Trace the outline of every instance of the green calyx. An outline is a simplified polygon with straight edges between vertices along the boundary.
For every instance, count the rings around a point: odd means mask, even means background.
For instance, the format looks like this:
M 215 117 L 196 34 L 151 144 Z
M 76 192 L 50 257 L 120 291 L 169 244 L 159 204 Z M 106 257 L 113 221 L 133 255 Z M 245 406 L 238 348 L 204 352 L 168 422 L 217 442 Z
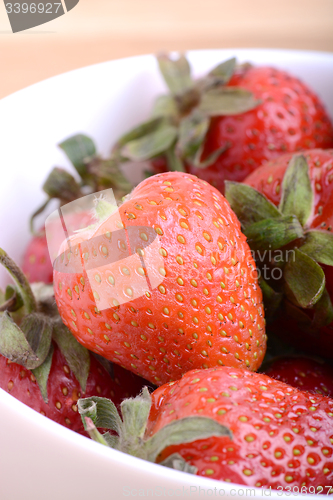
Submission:
M 79 229 L 74 231 L 76 233 L 80 233 L 96 229 L 101 223 L 113 214 L 118 210 L 118 206 L 115 204 L 107 200 L 102 193 L 99 197 L 95 197 L 94 202 L 94 206 L 92 210 L 92 216 L 96 222 L 84 228 Z
M 226 197 L 241 223 L 243 232 L 246 235 L 260 275 L 260 285 L 262 289 L 268 318 L 274 316 L 281 306 L 306 329 L 312 331 L 333 322 L 333 307 L 326 286 L 324 272 L 320 264 L 333 266 L 333 234 L 326 231 L 310 229 L 310 222 L 313 215 L 314 197 L 306 158 L 300 154 L 296 154 L 291 159 L 284 176 L 281 188 L 281 199 L 279 207 L 274 206 L 264 195 L 248 185 L 226 181 Z M 310 316 L 305 312 L 312 309 Z
M 118 208 L 117 205 L 115 205 L 107 201 L 103 196 L 99 196 L 99 197 L 95 199 L 95 203 L 94 214 L 98 221 L 101 222 L 108 218 L 109 217 L 114 213 L 116 212 Z
M 187 417 L 173 421 L 151 436 L 147 436 L 147 427 L 151 404 L 151 396 L 146 386 L 140 395 L 135 398 L 124 400 L 120 407 L 122 419 L 112 401 L 105 398 L 93 397 L 78 400 L 78 407 L 84 426 L 92 439 L 104 445 L 154 463 L 162 451 L 169 446 L 188 443 L 214 436 L 226 436 L 232 439 L 232 433 L 228 428 L 207 417 Z M 196 469 L 188 464 L 178 454 L 174 454 L 161 464 L 175 469 L 195 473 Z M 100 433 L 97 428 L 109 429 L 104 434 Z M 112 435 L 109 431 L 113 431 Z
M 77 379 L 84 394 L 90 369 L 90 358 L 89 351 L 82 346 L 73 336 L 69 330 L 62 322 L 55 304 L 52 285 L 35 284 L 31 287 L 22 271 L 4 251 L 0 248 L 0 262 L 12 276 L 15 282 L 15 286 L 9 284 L 4 294 L 0 293 L 0 354 L 13 362 L 23 366 L 32 371 L 36 378 L 43 398 L 46 402 L 48 401 L 47 390 L 48 377 L 51 369 L 53 351 L 55 343 L 64 356 L 69 367 Z
M 190 66 L 184 55 L 174 58 L 169 55 L 163 54 L 157 57 L 159 69 L 171 94 L 159 96 L 154 103 L 151 118 L 119 139 L 113 151 L 121 160 L 144 161 L 162 155 L 166 158 L 169 170 L 184 171 L 186 161 L 199 168 L 205 168 L 214 163 L 217 159 L 231 145 L 227 144 L 213 153 L 202 162 L 202 156 L 206 135 L 208 131 L 211 117 L 218 116 L 238 115 L 246 112 L 261 104 L 250 91 L 237 87 L 227 86 L 236 68 L 236 59 L 232 58 L 220 64 L 208 73 L 204 78 L 193 80 Z
M 37 305 L 35 298 L 28 281 L 26 277 L 19 267 L 16 264 L 7 254 L 4 250 L 0 248 L 0 264 L 4 266 L 13 279 L 16 285 L 16 294 L 24 304 L 25 310 L 28 314 L 36 311 Z M 9 297 L 5 295 L 7 301 Z
M 87 194 L 112 188 L 117 199 L 121 199 L 125 195 L 132 190 L 132 185 L 125 176 L 122 171 L 120 165 L 121 161 L 113 155 L 108 158 L 102 158 L 97 152 L 95 144 L 91 138 L 82 134 L 77 134 L 67 139 L 58 145 L 61 148 L 77 172 L 75 177 L 66 170 L 58 167 L 53 168 L 43 185 L 43 189 L 47 196 L 47 200 L 35 212 L 31 218 L 31 231 L 33 232 L 33 223 L 35 218 L 43 212 L 52 199 L 58 199 L 61 206 L 77 199 Z

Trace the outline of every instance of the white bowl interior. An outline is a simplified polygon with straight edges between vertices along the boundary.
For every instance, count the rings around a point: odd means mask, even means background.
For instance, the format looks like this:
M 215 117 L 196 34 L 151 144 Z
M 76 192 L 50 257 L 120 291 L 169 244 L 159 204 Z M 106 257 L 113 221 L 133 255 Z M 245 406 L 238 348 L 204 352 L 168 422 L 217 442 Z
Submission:
M 52 166 L 63 166 L 72 170 L 68 161 L 56 145 L 71 134 L 82 132 L 93 137 L 101 154 L 108 154 L 112 145 L 121 134 L 147 117 L 155 96 L 165 91 L 154 57 L 148 55 L 99 64 L 54 77 L 11 95 L 0 101 L 0 169 L 1 173 L 0 190 L 0 246 L 19 262 L 29 237 L 28 217 L 45 198 L 40 188 Z M 223 490 L 235 497 L 243 496 L 239 486 L 184 474 L 107 449 L 58 425 L 30 409 L 0 389 L 0 472 L 0 500 L 15 499 L 22 495 L 27 499 L 58 499 L 66 490 L 66 498 L 79 498 L 83 500 L 101 497 L 119 499 L 149 488 L 165 488 L 166 496 L 182 496 L 176 489 L 188 488 L 193 499 L 202 498 L 199 488 Z M 308 83 L 320 96 L 333 117 L 333 55 L 326 53 L 274 50 L 220 50 L 194 51 L 188 54 L 195 75 L 201 74 L 219 62 L 235 55 L 241 63 L 246 61 L 284 68 Z M 139 181 L 141 172 L 131 169 L 132 181 Z M 6 274 L 0 268 L 0 286 L 6 282 Z M 278 499 L 277 493 L 272 491 L 270 497 Z M 19 482 L 16 475 L 18 468 L 20 472 Z M 258 489 L 254 495 L 263 496 Z

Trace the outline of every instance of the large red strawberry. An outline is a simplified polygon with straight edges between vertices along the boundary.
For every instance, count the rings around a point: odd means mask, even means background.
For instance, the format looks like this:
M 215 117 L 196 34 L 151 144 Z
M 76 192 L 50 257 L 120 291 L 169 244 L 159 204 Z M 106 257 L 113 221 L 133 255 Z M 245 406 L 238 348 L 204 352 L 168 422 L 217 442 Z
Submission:
M 221 367 L 205 370 L 193 370 L 185 374 L 178 382 L 165 384 L 150 395 L 146 390 L 139 399 L 123 402 L 121 406 L 123 421 L 112 418 L 116 411 L 111 402 L 100 398 L 92 398 L 79 401 L 79 409 L 86 427 L 91 436 L 100 442 L 133 455 L 209 478 L 246 485 L 307 493 L 332 493 L 333 467 L 333 400 L 321 395 L 304 392 L 264 375 L 228 367 Z M 100 426 L 101 417 L 110 424 L 109 428 L 116 431 L 119 437 L 99 434 L 95 426 Z M 135 414 L 139 423 L 133 423 Z
M 159 385 L 167 381 L 176 380 L 189 369 L 228 365 L 256 370 L 262 362 L 266 348 L 266 340 L 261 291 L 257 281 L 255 265 L 239 223 L 226 200 L 215 188 L 191 175 L 175 172 L 153 176 L 140 183 L 116 212 L 85 232 L 78 233 L 70 239 L 71 253 L 66 241 L 60 252 L 54 274 L 55 296 L 61 317 L 76 338 L 89 349 Z
M 118 406 L 124 397 L 133 396 L 139 393 L 145 381 L 119 366 L 103 366 L 100 362 L 76 341 L 57 316 L 52 287 L 35 287 L 35 296 L 24 276 L 7 255 L 0 248 L 0 260 L 14 276 L 18 284 L 16 288 L 9 286 L 7 290 L 7 301 L 0 305 L 0 387 L 28 406 L 51 419 L 75 431 L 84 433 L 76 402 L 82 395 L 112 397 Z M 105 368 L 113 368 L 113 373 L 109 374 Z M 13 316 L 19 324 L 13 321 Z
M 119 199 L 131 189 L 131 185 L 122 174 L 118 164 L 112 159 L 103 159 L 97 155 L 95 144 L 90 138 L 82 134 L 78 134 L 62 142 L 59 146 L 69 158 L 80 177 L 79 182 L 66 170 L 56 167 L 51 171 L 43 185 L 43 189 L 47 196 L 46 202 L 32 216 L 31 227 L 35 217 L 43 212 L 50 201 L 56 199 L 60 207 L 69 203 L 89 193 L 103 190 L 109 188 L 113 188 L 115 196 Z M 30 282 L 36 282 L 53 283 L 53 266 L 51 261 L 44 227 L 32 237 L 26 249 L 23 257 L 22 268 Z M 87 212 L 84 216 L 81 212 L 79 217 L 74 213 L 65 219 L 68 231 L 78 230 L 90 224 L 92 219 L 91 214 Z M 59 225 L 53 224 L 53 228 L 48 227 L 48 235 L 52 232 L 53 238 L 57 241 L 62 235 Z
M 245 65 L 237 67 L 235 59 L 229 60 L 213 69 L 206 77 L 195 81 L 191 79 L 190 68 L 184 56 L 174 60 L 167 56 L 160 56 L 158 60 L 163 76 L 172 94 L 158 98 L 152 113 L 152 120 L 136 128 L 120 139 L 116 148 L 122 157 L 132 160 L 144 160 L 151 159 L 155 172 L 183 169 L 209 182 L 224 193 L 224 180 L 241 181 L 263 163 L 284 153 L 319 147 L 324 148 L 333 147 L 333 127 L 320 99 L 306 84 L 283 70 L 270 67 Z
M 271 361 L 265 369 L 264 373 L 277 380 L 279 380 L 301 390 L 321 394 L 326 396 L 333 397 L 333 367 L 326 363 L 317 361 L 309 357 L 291 356 L 293 357 L 279 357 Z
M 275 334 L 294 344 L 300 349 L 326 357 L 333 357 L 333 201 L 333 150 L 314 149 L 299 155 L 286 154 L 264 165 L 245 180 L 245 184 L 227 183 L 226 196 L 241 222 L 261 272 L 265 306 L 268 312 L 274 313 L 280 305 L 283 312 L 275 316 L 279 319 L 274 325 Z

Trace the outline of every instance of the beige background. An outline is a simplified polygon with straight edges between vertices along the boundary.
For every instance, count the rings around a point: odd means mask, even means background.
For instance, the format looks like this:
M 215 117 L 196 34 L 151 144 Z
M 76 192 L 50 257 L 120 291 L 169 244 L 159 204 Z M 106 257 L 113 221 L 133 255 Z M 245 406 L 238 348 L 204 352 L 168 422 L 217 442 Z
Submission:
M 199 48 L 247 47 L 288 48 L 333 51 L 333 0 L 83 0 L 69 13 L 49 23 L 25 32 L 12 34 L 4 6 L 0 0 L 0 98 L 31 84 L 59 73 L 94 63 L 121 57 L 165 50 L 183 50 Z

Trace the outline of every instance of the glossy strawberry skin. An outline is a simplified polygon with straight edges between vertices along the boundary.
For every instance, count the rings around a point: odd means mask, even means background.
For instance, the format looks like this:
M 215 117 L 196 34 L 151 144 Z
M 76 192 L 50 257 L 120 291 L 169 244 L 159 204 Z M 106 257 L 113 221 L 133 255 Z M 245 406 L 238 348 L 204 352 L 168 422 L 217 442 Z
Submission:
M 239 223 L 224 197 L 208 184 L 190 175 L 174 172 L 151 177 L 140 184 L 119 210 L 118 221 L 111 217 L 100 225 L 94 236 L 101 235 L 102 242 L 90 250 L 82 232 L 76 239 L 80 246 L 79 254 L 87 257 L 84 272 L 70 273 L 56 269 L 54 273 L 55 296 L 62 319 L 80 343 L 156 384 L 177 379 L 189 369 L 227 364 L 256 370 L 260 365 L 266 350 L 266 341 L 261 291 L 258 285 L 254 263 Z M 153 289 L 146 286 L 142 296 L 103 310 L 98 309 L 99 299 L 104 295 L 110 296 L 110 305 L 114 304 L 110 291 L 119 298 L 128 291 L 125 285 L 127 273 L 130 287 L 135 288 L 131 280 L 138 282 L 140 261 L 131 267 L 131 263 L 124 261 L 125 271 L 119 263 L 120 257 L 113 263 L 106 260 L 104 270 L 99 267 L 89 283 L 86 269 L 92 254 L 96 253 L 96 259 L 111 252 L 110 236 L 120 222 L 128 233 L 129 229 L 139 227 L 133 245 L 134 251 L 143 246 L 142 226 L 154 228 L 161 246 L 162 267 L 156 270 L 162 284 Z M 119 238 L 117 249 L 124 249 L 124 259 L 127 251 L 125 239 Z M 153 270 L 151 261 L 147 261 L 149 272 Z
M 0 354 L 0 387 L 14 397 L 33 409 L 60 424 L 74 431 L 86 435 L 77 407 L 77 402 L 80 397 L 98 396 L 112 398 L 117 407 L 125 397 L 133 397 L 139 393 L 145 382 L 140 378 L 118 366 L 114 366 L 114 380 L 104 369 L 92 355 L 90 370 L 85 394 L 83 394 L 79 384 L 74 375 L 68 366 L 63 355 L 55 344 L 51 369 L 48 381 L 48 404 L 43 400 L 36 380 L 32 372 L 22 366 L 11 362 Z
M 187 164 L 186 170 L 210 183 L 224 193 L 224 180 L 241 181 L 265 162 L 275 158 L 284 153 L 315 148 L 333 148 L 333 126 L 318 96 L 299 80 L 284 71 L 268 67 L 248 67 L 236 72 L 230 81 L 228 85 L 238 86 L 253 92 L 256 98 L 262 100 L 262 104 L 252 110 L 237 116 L 213 117 L 206 138 L 202 160 L 206 158 L 214 151 L 228 144 L 228 149 L 210 166 L 204 169 Z M 153 160 L 154 171 L 159 172 L 165 170 L 166 166 L 162 159 Z
M 153 404 L 149 418 L 148 435 L 152 435 L 170 422 L 187 416 L 207 416 L 230 428 L 233 434 L 233 440 L 227 437 L 211 438 L 183 445 L 171 446 L 164 450 L 159 458 L 160 462 L 176 451 L 191 464 L 197 467 L 200 476 L 251 486 L 279 489 L 305 486 L 324 487 L 333 483 L 333 400 L 320 395 L 310 395 L 267 376 L 229 367 L 221 367 L 215 369 L 190 371 L 180 381 L 158 388 L 152 395 Z
M 304 357 L 285 357 L 274 359 L 267 369 L 265 369 L 264 373 L 275 379 L 283 382 L 304 391 L 321 394 L 333 398 L 333 367 L 324 362 L 320 363 L 310 358 Z
M 315 195 L 315 199 L 312 217 L 308 224 L 310 228 L 328 231 L 333 231 L 333 150 L 312 149 L 304 153 L 309 165 L 309 171 Z M 324 357 L 333 357 L 333 323 L 320 329 L 315 336 L 307 334 L 298 328 L 297 323 L 282 315 L 274 328 L 275 333 L 310 353 L 315 353 Z M 292 154 L 286 154 L 262 166 L 243 181 L 261 192 L 275 205 L 279 204 L 281 197 L 281 184 Z M 322 266 L 325 272 L 326 286 L 332 302 L 333 300 L 333 267 Z

